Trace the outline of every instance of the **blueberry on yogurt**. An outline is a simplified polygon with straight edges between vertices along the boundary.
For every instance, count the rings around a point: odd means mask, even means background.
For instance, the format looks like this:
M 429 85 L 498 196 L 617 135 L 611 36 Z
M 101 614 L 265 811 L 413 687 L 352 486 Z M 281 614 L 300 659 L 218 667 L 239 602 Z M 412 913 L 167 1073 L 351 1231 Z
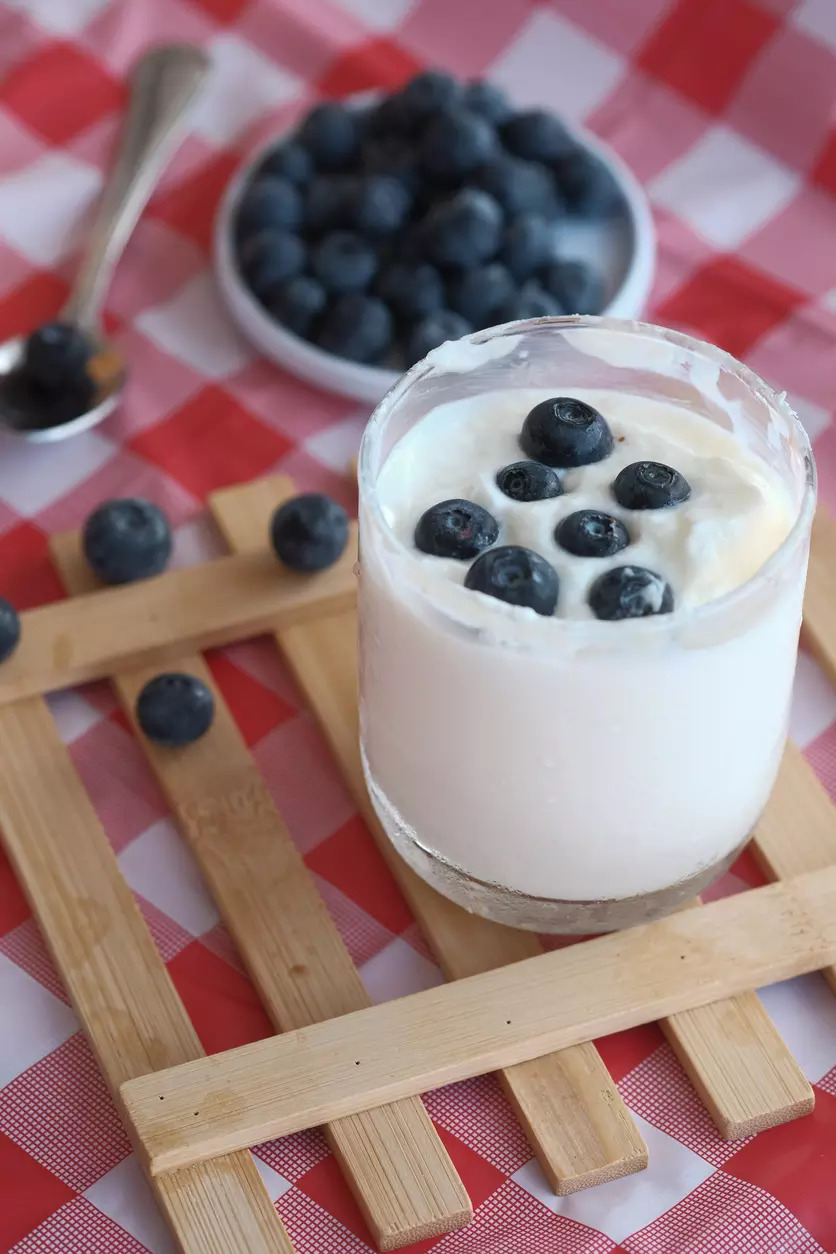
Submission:
M 611 569 L 594 581 L 589 592 L 589 606 L 598 619 L 612 621 L 656 615 L 672 612 L 674 608 L 674 600 L 671 587 L 661 576 L 645 568 L 628 565 Z
M 550 563 L 537 553 L 522 546 L 502 546 L 483 553 L 468 570 L 465 580 L 465 587 L 513 605 L 530 608 L 540 615 L 549 616 L 553 614 L 557 603 L 559 588 L 558 575 Z
M 601 461 L 611 453 L 613 448 L 613 436 L 605 419 L 596 409 L 581 400 L 570 397 L 552 397 L 536 405 L 528 414 L 523 425 L 520 440 L 521 448 L 530 457 L 552 467 L 576 467 Z
M 555 529 L 555 539 L 559 546 L 571 554 L 582 557 L 608 557 L 614 555 L 629 545 L 630 539 L 627 529 L 619 519 L 602 511 L 587 509 L 574 512 L 562 520 Z
M 419 519 L 414 536 L 416 547 L 422 551 L 433 556 L 463 560 L 468 560 L 477 556 L 496 542 L 499 532 L 499 525 L 489 512 L 475 503 L 462 499 L 450 499 L 430 507 Z
M 651 461 L 641 461 L 629 465 L 619 472 L 612 486 L 614 497 L 623 507 L 633 509 L 658 509 L 672 507 L 685 501 L 691 496 L 691 486 L 680 472 L 665 464 Z
M 496 475 L 497 486 L 508 497 L 519 502 L 529 502 L 554 498 L 562 494 L 563 486 L 559 476 L 552 467 L 533 461 L 518 461 L 502 468 Z

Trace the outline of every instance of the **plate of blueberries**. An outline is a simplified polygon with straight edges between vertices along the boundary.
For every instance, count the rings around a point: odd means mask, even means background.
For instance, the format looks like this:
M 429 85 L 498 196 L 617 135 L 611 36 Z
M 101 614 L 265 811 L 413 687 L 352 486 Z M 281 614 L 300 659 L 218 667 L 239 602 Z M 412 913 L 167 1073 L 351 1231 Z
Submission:
M 652 218 L 643 190 L 625 164 L 605 145 L 543 109 L 516 110 L 503 91 L 486 81 L 462 82 L 445 72 L 422 72 L 397 91 L 320 104 L 306 114 L 294 131 L 273 139 L 242 166 L 227 188 L 216 221 L 215 258 L 221 292 L 240 331 L 269 358 L 312 383 L 363 401 L 377 402 L 400 374 L 438 345 L 493 325 L 534 317 L 573 314 L 639 315 L 652 282 L 655 252 Z

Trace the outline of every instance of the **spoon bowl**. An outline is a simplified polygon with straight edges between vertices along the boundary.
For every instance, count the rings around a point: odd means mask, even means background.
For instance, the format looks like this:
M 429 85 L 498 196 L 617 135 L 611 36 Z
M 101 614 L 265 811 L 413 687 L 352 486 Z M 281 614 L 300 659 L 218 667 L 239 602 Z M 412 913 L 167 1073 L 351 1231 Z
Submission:
M 127 372 L 122 354 L 107 340 L 101 328 L 100 309 L 114 269 L 149 198 L 182 135 L 186 113 L 209 71 L 209 59 L 200 49 L 186 45 L 170 45 L 151 49 L 139 61 L 133 71 L 129 106 L 112 171 L 105 186 L 70 297 L 56 320 L 80 330 L 91 350 L 83 374 L 64 385 L 40 382 L 23 369 L 28 336 L 15 336 L 0 345 L 0 427 L 33 442 L 55 442 L 91 429 L 114 412 L 126 384 Z M 83 411 L 72 405 L 74 386 Z
M 58 441 L 83 432 L 103 421 L 114 411 L 121 397 L 127 378 L 124 359 L 111 342 L 96 334 L 85 332 L 91 351 L 86 373 L 94 388 L 94 404 L 76 417 L 55 421 L 55 406 L 44 405 L 42 395 L 35 395 L 26 382 L 22 369 L 27 336 L 17 336 L 0 344 L 0 425 L 32 442 L 46 443 Z M 59 394 L 56 398 L 58 406 L 61 398 Z

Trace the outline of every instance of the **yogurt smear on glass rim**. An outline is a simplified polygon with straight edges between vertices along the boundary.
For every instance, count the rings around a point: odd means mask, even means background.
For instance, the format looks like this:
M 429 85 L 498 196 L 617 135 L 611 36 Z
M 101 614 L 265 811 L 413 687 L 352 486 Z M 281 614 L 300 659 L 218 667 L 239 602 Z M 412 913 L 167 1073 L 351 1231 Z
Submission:
M 806 434 L 783 400 L 741 365 L 720 351 L 669 331 L 616 320 L 581 318 L 511 324 L 444 347 L 411 371 L 382 403 L 367 429 L 361 459 L 361 740 L 370 793 L 390 840 L 420 875 L 466 908 L 512 925 L 554 932 L 608 930 L 659 916 L 696 894 L 727 867 L 748 837 L 771 791 L 784 745 L 813 507 L 813 473 Z

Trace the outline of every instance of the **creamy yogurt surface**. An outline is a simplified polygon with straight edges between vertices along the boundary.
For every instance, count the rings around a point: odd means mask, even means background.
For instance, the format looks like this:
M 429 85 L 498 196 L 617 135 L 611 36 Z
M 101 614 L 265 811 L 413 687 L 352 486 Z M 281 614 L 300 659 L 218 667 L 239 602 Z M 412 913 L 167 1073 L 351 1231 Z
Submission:
M 469 563 L 420 553 L 413 544 L 415 525 L 426 508 L 446 499 L 462 497 L 486 508 L 500 524 L 499 544 L 520 545 L 538 552 L 555 566 L 561 583 L 556 616 L 576 619 L 593 618 L 586 598 L 592 581 L 607 568 L 627 564 L 646 567 L 669 581 L 677 608 L 695 607 L 721 596 L 749 580 L 789 535 L 797 512 L 787 488 L 774 471 L 730 433 L 707 419 L 660 400 L 606 390 L 572 390 L 571 395 L 596 408 L 606 419 L 615 438 L 613 453 L 597 463 L 559 471 L 564 494 L 551 499 L 521 502 L 506 496 L 495 483 L 498 470 L 526 458 L 518 439 L 527 412 L 559 390 L 523 389 L 490 392 L 442 404 L 426 416 L 397 444 L 380 471 L 376 491 L 386 520 L 402 544 L 426 567 L 426 576 L 463 583 Z M 683 474 L 692 488 L 689 500 L 669 508 L 636 510 L 622 508 L 613 497 L 611 486 L 618 472 L 631 463 L 648 460 L 667 464 Z M 628 528 L 631 543 L 614 557 L 579 557 L 562 550 L 554 540 L 555 527 L 568 515 L 583 509 L 601 510 L 621 520 Z M 534 611 L 515 608 L 516 614 L 529 615 Z

